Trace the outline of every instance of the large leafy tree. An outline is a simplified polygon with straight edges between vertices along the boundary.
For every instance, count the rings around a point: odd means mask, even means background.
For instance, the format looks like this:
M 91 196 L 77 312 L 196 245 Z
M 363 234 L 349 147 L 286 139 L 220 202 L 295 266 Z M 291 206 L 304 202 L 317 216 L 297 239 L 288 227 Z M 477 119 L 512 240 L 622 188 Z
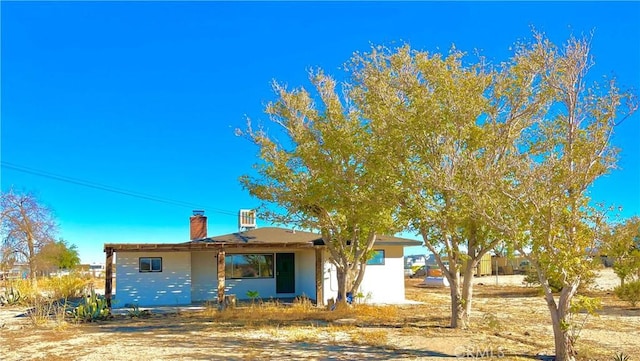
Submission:
M 65 239 L 60 239 L 60 240 L 46 244 L 41 248 L 36 257 L 36 261 L 40 270 L 44 271 L 71 270 L 80 264 L 80 259 L 76 245 L 72 244 L 70 245 Z
M 509 232 L 517 242 L 516 247 L 528 257 L 537 272 L 551 316 L 555 342 L 556 361 L 574 360 L 576 352 L 574 346 L 575 338 L 571 333 L 571 315 L 579 286 L 590 274 L 594 266 L 590 259 L 598 241 L 604 239 L 604 215 L 591 205 L 588 191 L 593 182 L 614 167 L 616 160 L 616 151 L 610 142 L 614 127 L 624 114 L 635 110 L 635 104 L 629 94 L 621 92 L 612 80 L 603 86 L 598 85 L 586 86 L 586 75 L 592 63 L 588 40 L 572 38 L 560 48 L 540 34 L 536 34 L 535 41 L 518 47 L 520 53 L 525 54 L 529 61 L 525 64 L 532 77 L 533 82 L 541 85 L 549 95 L 545 113 L 531 123 L 517 144 L 522 154 L 522 163 L 514 171 L 509 184 L 502 189 L 519 208 L 515 214 L 521 225 Z M 550 280 L 558 280 L 563 287 L 557 296 L 550 285 Z
M 47 245 L 54 242 L 57 225 L 50 210 L 39 202 L 33 194 L 27 193 L 18 193 L 12 189 L 1 194 L 0 199 L 2 235 L 3 245 L 7 251 L 15 255 L 17 261 L 27 262 L 29 266 L 29 277 L 35 281 L 37 269 L 37 256 L 41 249 Z
M 335 80 L 321 72 L 314 72 L 310 78 L 317 92 L 314 97 L 303 88 L 290 91 L 279 85 L 274 86 L 278 99 L 267 106 L 266 111 L 276 129 L 268 131 L 264 128 L 254 130 L 250 124 L 244 134 L 259 147 L 259 156 L 262 162 L 256 165 L 257 175 L 246 175 L 241 178 L 242 185 L 254 196 L 264 201 L 265 216 L 275 222 L 293 225 L 306 229 L 319 230 L 330 254 L 330 260 L 336 267 L 339 300 L 345 300 L 348 292 L 356 293 L 364 275 L 367 261 L 372 254 L 372 248 L 378 234 L 393 233 L 397 208 L 392 195 L 397 184 L 388 171 L 390 153 L 376 127 L 362 117 L 349 96 L 350 88 L 337 89 Z
M 489 215 L 509 213 L 490 211 L 498 207 L 507 210 L 500 201 L 500 184 L 507 181 L 506 175 L 518 156 L 514 143 L 532 116 L 540 111 L 545 95 L 530 84 L 530 80 L 522 68 L 523 59 L 516 55 L 512 61 L 493 68 L 488 67 L 481 58 L 471 63 L 463 53 L 454 49 L 446 56 L 411 50 L 407 45 L 394 51 L 380 47 L 354 60 L 359 86 L 357 101 L 366 117 L 388 125 L 388 129 L 385 133 L 393 147 L 395 174 L 401 190 L 397 201 L 401 206 L 403 219 L 409 227 L 422 236 L 426 246 L 434 255 L 450 284 L 451 296 L 451 327 L 468 327 L 472 307 L 473 285 L 472 280 L 479 260 L 503 240 L 502 232 L 486 220 Z

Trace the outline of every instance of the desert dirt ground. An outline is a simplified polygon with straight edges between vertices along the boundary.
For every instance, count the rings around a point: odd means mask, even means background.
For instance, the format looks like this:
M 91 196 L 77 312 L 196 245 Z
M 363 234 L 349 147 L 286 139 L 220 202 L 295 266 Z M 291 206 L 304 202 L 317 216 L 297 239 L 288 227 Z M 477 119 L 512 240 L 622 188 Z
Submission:
M 24 314 L 24 308 L 0 308 L 0 360 L 272 360 L 439 360 L 465 358 L 520 360 L 542 359 L 554 351 L 548 310 L 537 288 L 522 286 L 522 276 L 499 276 L 496 284 L 495 276 L 474 278 L 475 290 L 471 329 L 455 330 L 447 327 L 449 320 L 449 289 L 420 288 L 421 279 L 406 280 L 406 298 L 422 304 L 395 306 L 372 306 L 360 305 L 346 310 L 326 311 L 303 305 L 285 306 L 268 303 L 249 305 L 222 312 L 210 307 L 196 312 L 178 308 L 169 313 L 152 312 L 149 317 L 137 318 L 120 315 L 108 320 L 86 324 L 76 324 L 55 319 L 36 326 Z M 578 342 L 579 360 L 612 360 L 615 352 L 624 352 L 636 360 L 640 359 L 640 309 L 632 309 L 615 298 L 610 291 L 618 282 L 610 270 L 602 270 L 591 294 L 601 298 L 603 305 L 598 317 L 588 317 Z

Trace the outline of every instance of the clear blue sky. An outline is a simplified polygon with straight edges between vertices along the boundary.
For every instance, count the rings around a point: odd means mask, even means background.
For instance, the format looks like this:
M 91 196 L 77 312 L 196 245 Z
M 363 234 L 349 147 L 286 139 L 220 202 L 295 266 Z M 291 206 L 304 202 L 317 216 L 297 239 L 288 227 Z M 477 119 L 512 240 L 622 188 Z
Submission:
M 622 87 L 640 89 L 640 3 L 571 2 L 567 3 L 450 3 L 446 2 L 404 3 L 347 3 L 99 2 L 1 2 L 1 118 L 1 161 L 35 170 L 197 205 L 208 212 L 210 236 L 237 231 L 236 210 L 260 205 L 239 186 L 238 176 L 251 170 L 257 150 L 245 140 L 234 136 L 234 129 L 245 125 L 245 116 L 264 121 L 263 105 L 274 98 L 270 85 L 273 78 L 293 86 L 308 86 L 306 69 L 319 66 L 332 74 L 341 74 L 340 66 L 356 51 L 367 51 L 371 44 L 392 45 L 408 42 L 416 49 L 445 52 L 454 42 L 457 48 L 468 51 L 477 49 L 495 63 L 506 59 L 515 40 L 530 38 L 532 25 L 559 44 L 570 36 L 595 32 L 591 49 L 596 63 L 591 72 L 594 79 L 602 75 L 615 75 Z M 2 166 L 1 189 L 15 188 L 37 192 L 41 201 L 53 208 L 60 224 L 60 236 L 77 245 L 83 262 L 104 262 L 102 247 L 105 242 L 183 242 L 188 240 L 188 217 L 194 207 L 155 202 L 69 183 Z M 640 119 L 638 113 L 618 128 L 613 142 L 622 149 L 618 171 L 598 181 L 593 190 L 593 199 L 623 206 L 625 216 L 640 215 Z

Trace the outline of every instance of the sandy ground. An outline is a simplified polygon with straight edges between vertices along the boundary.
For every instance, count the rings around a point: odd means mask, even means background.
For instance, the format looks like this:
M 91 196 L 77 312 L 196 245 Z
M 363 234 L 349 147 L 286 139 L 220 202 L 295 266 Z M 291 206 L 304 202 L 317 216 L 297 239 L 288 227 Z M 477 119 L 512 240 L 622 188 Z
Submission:
M 498 276 L 488 276 L 476 278 L 472 330 L 456 330 L 448 328 L 449 305 L 448 290 L 417 287 L 421 280 L 406 280 L 407 298 L 421 304 L 398 306 L 389 310 L 397 313 L 394 319 L 384 321 L 352 319 L 331 321 L 263 322 L 255 320 L 249 322 L 216 320 L 208 311 L 192 312 L 180 308 L 173 313 L 155 313 L 144 319 L 121 317 L 111 320 L 89 324 L 67 324 L 54 322 L 34 328 L 19 308 L 0 308 L 0 360 L 270 360 L 275 359 L 298 360 L 435 360 L 454 359 L 462 355 L 484 355 L 486 359 L 527 360 L 553 353 L 553 344 L 548 311 L 537 290 L 522 286 L 522 276 Z M 605 305 L 598 318 L 589 318 L 581 335 L 580 351 L 586 359 L 610 359 L 614 351 L 622 351 L 636 358 L 640 355 L 640 310 L 629 308 L 606 292 L 617 285 L 617 279 L 610 269 L 599 273 L 596 290 Z M 385 307 L 378 312 L 388 312 Z
M 490 276 L 474 277 L 474 285 L 503 286 L 526 286 L 524 282 L 524 275 L 501 275 L 497 276 L 494 275 Z M 611 268 L 605 268 L 596 271 L 596 281 L 592 288 L 593 290 L 606 291 L 610 291 L 620 284 L 619 278 L 615 274 Z
M 595 290 L 606 291 L 610 291 L 620 284 L 619 278 L 615 274 L 611 268 L 606 268 L 596 271 L 596 282 L 591 288 Z M 501 275 L 496 277 L 495 275 L 493 276 L 474 277 L 474 284 L 496 285 L 519 286 L 523 286 L 524 275 L 511 275 L 507 276 Z

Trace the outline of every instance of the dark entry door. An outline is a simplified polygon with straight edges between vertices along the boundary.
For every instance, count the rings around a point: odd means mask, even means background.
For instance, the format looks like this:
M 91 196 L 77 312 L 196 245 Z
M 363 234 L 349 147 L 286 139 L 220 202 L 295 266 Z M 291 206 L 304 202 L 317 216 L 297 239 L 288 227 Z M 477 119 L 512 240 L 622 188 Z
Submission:
M 294 253 L 276 253 L 276 293 L 295 293 L 295 276 L 294 271 L 295 267 L 294 260 Z

